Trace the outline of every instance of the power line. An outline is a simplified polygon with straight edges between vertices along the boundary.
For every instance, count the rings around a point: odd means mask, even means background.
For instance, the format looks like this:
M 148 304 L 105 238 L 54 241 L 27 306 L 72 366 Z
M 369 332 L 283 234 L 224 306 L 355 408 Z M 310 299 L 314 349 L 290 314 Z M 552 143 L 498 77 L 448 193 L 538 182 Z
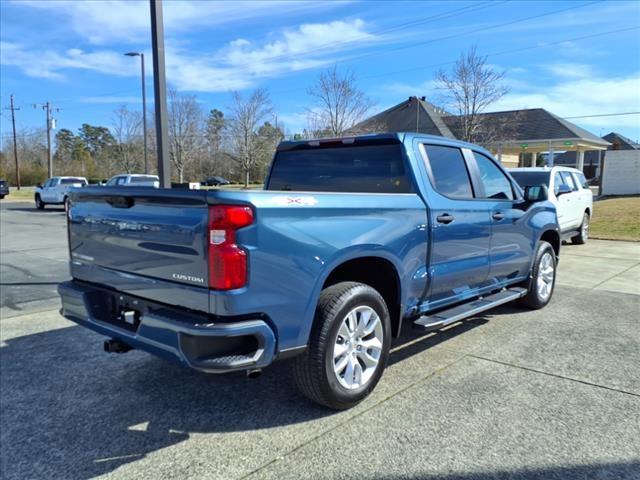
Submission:
M 576 41 L 603 36 L 631 31 L 640 29 L 640 26 L 623 28 L 611 30 L 597 33 L 562 39 L 557 41 L 545 43 L 538 43 L 533 45 L 507 50 L 490 53 L 483 55 L 488 58 L 497 56 L 549 47 L 562 44 L 568 42 Z M 358 77 L 360 79 L 371 79 L 412 72 L 437 67 L 453 64 L 458 60 L 450 60 L 448 61 L 440 62 L 406 69 L 390 71 L 377 74 L 369 75 Z M 297 89 L 290 89 L 281 91 L 271 92 L 277 95 L 280 93 L 289 93 L 293 91 L 305 91 L 306 89 L 299 88 Z
M 445 36 L 418 42 L 414 42 L 377 51 L 352 57 L 348 60 L 339 63 L 350 63 L 354 61 L 373 56 L 379 56 L 380 52 L 387 52 L 400 50 L 429 44 L 445 40 L 467 36 L 470 34 L 491 30 L 524 22 L 531 20 L 586 7 L 597 3 L 601 3 L 603 0 L 592 1 L 592 2 L 552 11 L 541 14 L 533 15 L 510 21 L 491 25 L 472 30 L 467 30 L 462 33 Z
M 462 13 L 466 14 L 487 8 L 490 8 L 511 1 L 511 0 L 489 1 L 478 4 L 474 4 L 433 15 L 394 25 L 381 29 L 372 31 L 364 35 L 354 37 L 347 40 L 337 41 L 321 44 L 313 48 L 294 53 L 281 54 L 261 59 L 261 64 L 272 62 L 278 60 L 288 60 L 310 54 L 314 54 L 327 49 L 349 44 L 361 40 L 365 40 L 369 39 L 371 35 L 375 35 L 392 32 L 410 26 L 414 26 L 431 22 L 435 20 L 443 20 L 458 16 Z M 232 65 L 236 68 L 252 67 L 254 63 L 245 63 L 247 64 Z

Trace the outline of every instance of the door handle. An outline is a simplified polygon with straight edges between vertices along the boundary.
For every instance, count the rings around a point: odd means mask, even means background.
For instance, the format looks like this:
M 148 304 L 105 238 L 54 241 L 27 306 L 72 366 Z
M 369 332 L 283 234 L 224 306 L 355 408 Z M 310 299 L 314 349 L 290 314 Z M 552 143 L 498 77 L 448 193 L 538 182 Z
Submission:
M 447 224 L 451 223 L 454 219 L 455 218 L 451 215 L 447 213 L 445 214 L 440 215 L 436 218 L 438 222 L 438 223 Z
M 493 219 L 499 221 L 504 219 L 505 215 L 501 212 L 495 212 L 492 216 Z

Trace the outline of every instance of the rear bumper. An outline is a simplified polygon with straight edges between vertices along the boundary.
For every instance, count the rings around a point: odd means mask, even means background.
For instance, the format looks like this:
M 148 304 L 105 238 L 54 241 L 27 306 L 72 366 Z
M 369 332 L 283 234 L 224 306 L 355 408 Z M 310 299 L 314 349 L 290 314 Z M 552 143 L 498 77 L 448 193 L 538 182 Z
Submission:
M 270 326 L 263 319 L 245 319 L 229 322 L 217 322 L 204 315 L 200 316 L 186 312 L 182 314 L 178 311 L 134 297 L 122 295 L 113 291 L 73 281 L 60 283 L 58 289 L 62 302 L 61 314 L 68 319 L 102 334 L 121 340 L 131 346 L 186 365 L 192 368 L 209 373 L 216 373 L 265 367 L 275 359 L 276 337 Z M 128 308 L 135 308 L 140 313 L 135 325 L 128 325 L 109 314 L 112 297 L 126 303 Z

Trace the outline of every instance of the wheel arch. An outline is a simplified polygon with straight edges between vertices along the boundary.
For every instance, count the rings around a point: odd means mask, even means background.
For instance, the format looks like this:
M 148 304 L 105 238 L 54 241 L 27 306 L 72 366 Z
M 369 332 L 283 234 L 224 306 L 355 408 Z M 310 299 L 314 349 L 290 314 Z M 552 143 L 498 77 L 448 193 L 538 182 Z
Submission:
M 336 265 L 330 272 L 323 283 L 322 290 L 334 284 L 344 281 L 354 281 L 368 285 L 378 291 L 385 301 L 389 311 L 393 337 L 399 335 L 401 323 L 401 302 L 402 296 L 400 276 L 396 267 L 390 260 L 377 256 L 363 256 L 346 260 Z
M 547 229 L 541 234 L 540 239 L 541 241 L 545 241 L 549 243 L 553 247 L 557 260 L 558 256 L 559 258 L 561 241 L 560 236 L 557 230 L 553 229 Z

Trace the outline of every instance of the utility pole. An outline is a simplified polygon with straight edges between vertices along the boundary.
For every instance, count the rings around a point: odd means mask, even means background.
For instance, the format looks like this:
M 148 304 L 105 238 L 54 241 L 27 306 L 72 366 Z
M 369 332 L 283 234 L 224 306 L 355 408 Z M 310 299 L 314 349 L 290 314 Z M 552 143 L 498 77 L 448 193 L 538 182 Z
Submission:
M 163 23 L 162 0 L 150 0 L 151 25 L 154 81 L 155 116 L 159 182 L 161 188 L 171 188 L 171 180 L 169 158 L 167 118 L 168 120 L 166 94 L 165 59 L 164 44 Z
M 51 114 L 52 110 L 58 111 L 61 109 L 54 108 L 48 100 L 45 104 L 38 105 L 34 105 L 34 109 L 40 106 L 46 113 L 47 140 L 48 162 L 48 178 L 51 178 L 53 175 L 53 157 L 51 139 L 51 134 L 52 124 L 53 120 Z
M 142 96 L 143 118 L 143 131 L 144 153 L 144 173 L 148 175 L 148 163 L 147 140 L 147 124 L 146 101 L 145 70 L 144 53 L 140 52 L 129 52 L 124 55 L 132 57 L 139 56 L 141 60 L 141 74 Z
M 12 93 L 10 96 L 10 107 L 8 108 L 11 112 L 12 123 L 13 135 L 13 146 L 15 163 L 16 177 L 16 185 L 18 191 L 21 187 L 20 181 L 20 177 L 19 164 L 17 150 L 16 128 L 15 125 L 15 110 L 20 110 L 20 108 L 16 108 L 14 104 L 14 98 Z

